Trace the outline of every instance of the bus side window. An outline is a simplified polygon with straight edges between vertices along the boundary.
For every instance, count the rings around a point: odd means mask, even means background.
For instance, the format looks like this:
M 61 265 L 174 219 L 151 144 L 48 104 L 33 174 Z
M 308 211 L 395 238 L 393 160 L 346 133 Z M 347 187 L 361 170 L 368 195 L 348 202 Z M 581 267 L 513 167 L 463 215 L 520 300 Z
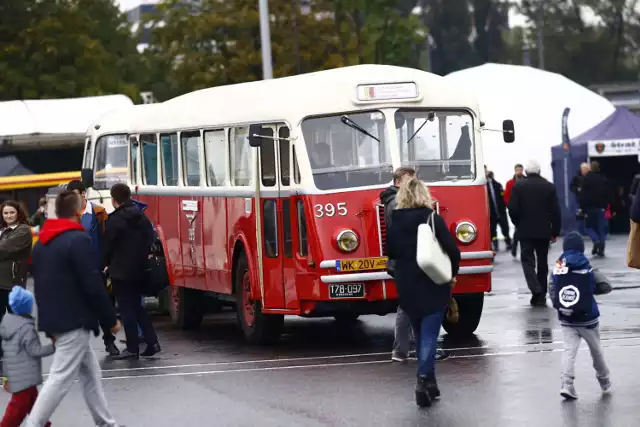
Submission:
M 179 177 L 178 168 L 178 141 L 177 134 L 162 134 L 160 138 L 162 149 L 162 160 L 164 184 L 168 186 L 177 186 Z
M 284 239 L 283 246 L 284 246 L 283 251 L 286 258 L 292 258 L 292 235 L 291 212 L 291 206 L 290 199 L 282 199 L 283 209 L 282 213 L 283 217 L 283 235 Z
M 230 150 L 230 158 L 231 182 L 232 186 L 249 186 L 251 183 L 251 148 L 248 139 L 249 127 L 239 127 L 237 128 L 232 128 L 230 140 L 231 145 Z
M 280 160 L 281 178 L 281 184 L 284 186 L 290 186 L 290 151 L 289 149 L 290 145 L 290 141 L 284 138 L 290 138 L 290 131 L 288 127 L 283 127 L 279 129 L 279 149 Z
M 302 200 L 298 200 L 297 203 L 298 230 L 299 240 L 298 239 L 299 246 L 299 255 L 303 256 L 307 256 L 308 252 L 307 230 L 306 223 L 306 219 L 304 211 L 304 206 Z
M 145 135 L 140 135 L 140 143 L 142 146 L 142 171 L 143 175 L 142 178 L 144 185 L 157 185 L 157 143 L 155 134 L 147 134 Z
M 191 132 L 182 132 L 181 135 L 182 155 L 184 168 L 184 181 L 187 186 L 200 186 L 200 163 L 199 154 L 200 132 L 196 131 Z
M 266 187 L 274 187 L 276 183 L 276 172 L 275 149 L 275 141 L 271 138 L 265 138 L 262 143 L 260 150 L 261 176 L 262 184 Z M 270 128 L 262 128 L 261 134 L 265 136 L 273 137 L 273 130 Z
M 294 182 L 296 184 L 300 184 L 301 180 L 300 170 L 298 164 L 295 144 L 292 148 L 293 157 L 292 155 L 293 161 Z
M 137 137 L 131 135 L 129 139 L 130 143 L 130 160 L 131 168 L 130 166 L 131 174 L 131 179 L 130 181 L 132 185 L 137 185 L 137 159 L 139 155 L 139 143 Z
M 264 220 L 264 237 L 265 255 L 270 258 L 276 258 L 278 255 L 278 224 L 276 204 L 275 200 L 270 199 L 268 200 L 264 200 L 263 204 L 264 208 L 263 210 Z
M 226 148 L 225 131 L 222 130 L 204 132 L 205 152 L 207 167 L 207 177 L 209 186 L 224 186 L 226 175 Z

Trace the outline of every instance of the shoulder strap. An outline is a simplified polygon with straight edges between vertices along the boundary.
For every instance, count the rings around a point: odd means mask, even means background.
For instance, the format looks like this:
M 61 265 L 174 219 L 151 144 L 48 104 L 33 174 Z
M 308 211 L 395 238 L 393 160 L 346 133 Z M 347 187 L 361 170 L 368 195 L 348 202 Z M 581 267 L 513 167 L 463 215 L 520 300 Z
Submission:
M 432 230 L 434 239 L 435 240 L 437 241 L 435 225 L 435 211 L 434 211 L 429 215 L 428 222 Z

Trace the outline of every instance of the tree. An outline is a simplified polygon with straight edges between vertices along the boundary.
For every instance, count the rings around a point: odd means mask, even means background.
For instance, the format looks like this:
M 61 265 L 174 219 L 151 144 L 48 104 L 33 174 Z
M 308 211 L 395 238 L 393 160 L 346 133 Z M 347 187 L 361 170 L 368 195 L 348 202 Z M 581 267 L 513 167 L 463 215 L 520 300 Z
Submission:
M 7 0 L 0 3 L 0 73 L 3 77 L 0 81 L 0 99 L 54 98 L 99 95 L 113 93 L 124 93 L 133 98 L 137 97 L 135 63 L 138 59 L 135 42 L 131 37 L 125 18 L 111 0 L 65 0 L 49 1 L 27 0 Z

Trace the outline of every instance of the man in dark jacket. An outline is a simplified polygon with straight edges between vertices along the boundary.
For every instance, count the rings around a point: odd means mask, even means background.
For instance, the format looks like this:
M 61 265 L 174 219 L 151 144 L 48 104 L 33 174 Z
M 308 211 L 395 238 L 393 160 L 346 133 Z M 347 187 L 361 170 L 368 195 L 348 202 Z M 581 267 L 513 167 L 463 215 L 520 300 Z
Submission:
M 519 182 L 514 186 L 509 205 L 509 211 L 511 219 L 518 231 L 518 235 L 521 243 L 521 262 L 527 284 L 532 294 L 531 305 L 545 306 L 546 302 L 548 267 L 548 254 L 550 242 L 554 242 L 559 234 L 561 225 L 561 214 L 555 186 L 540 176 L 540 167 L 538 163 L 530 160 L 525 169 L 528 178 Z
M 580 207 L 585 216 L 586 228 L 587 233 L 592 240 L 593 244 L 592 254 L 597 256 L 604 257 L 605 253 L 606 229 L 606 223 L 605 212 L 610 202 L 610 192 L 609 185 L 606 179 L 600 172 L 600 167 L 598 162 L 595 161 L 591 163 L 591 169 L 583 179 L 582 188 L 579 199 Z
M 147 279 L 145 272 L 148 265 L 148 257 L 154 237 L 152 224 L 136 203 L 132 201 L 130 188 L 125 184 L 120 183 L 114 185 L 110 191 L 113 205 L 115 209 L 109 216 L 106 233 L 104 238 L 103 263 L 107 268 L 112 282 L 113 290 L 124 321 L 127 349 L 113 359 L 139 359 L 138 324 L 141 327 L 147 346 L 142 356 L 152 356 L 160 351 L 157 335 L 149 316 L 140 302 L 142 295 L 142 282 Z
M 79 197 L 71 191 L 64 191 L 56 197 L 56 219 L 48 219 L 45 223 L 33 251 L 32 266 L 36 299 L 38 310 L 38 328 L 54 339 L 56 349 L 49 375 L 27 420 L 27 427 L 41 427 L 46 423 L 79 376 L 83 386 L 84 396 L 96 425 L 118 427 L 109 411 L 102 387 L 100 366 L 91 345 L 91 332 L 98 336 L 100 322 L 111 324 L 114 335 L 120 330 L 120 324 L 103 283 L 101 274 L 95 262 L 95 250 L 90 239 L 79 222 L 81 214 Z
M 493 172 L 488 171 L 486 165 L 485 168 L 486 184 L 490 208 L 490 227 L 493 249 L 498 252 L 497 227 L 499 224 L 508 250 L 511 251 L 512 245 L 510 234 L 503 188 L 501 184 L 497 182 L 494 178 Z

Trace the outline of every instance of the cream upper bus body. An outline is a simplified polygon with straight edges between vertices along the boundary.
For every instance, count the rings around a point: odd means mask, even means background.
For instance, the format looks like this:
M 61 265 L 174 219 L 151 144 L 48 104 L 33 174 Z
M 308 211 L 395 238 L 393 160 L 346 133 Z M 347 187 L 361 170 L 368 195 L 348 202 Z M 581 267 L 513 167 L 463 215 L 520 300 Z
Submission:
M 97 186 L 88 193 L 90 200 L 100 203 L 108 199 L 108 187 L 118 181 L 127 181 L 145 187 L 140 160 L 131 168 L 131 149 L 127 148 L 129 135 L 177 133 L 179 141 L 181 132 L 200 132 L 201 139 L 207 130 L 225 130 L 227 145 L 232 144 L 228 129 L 245 128 L 253 124 L 288 126 L 301 180 L 290 186 L 309 194 L 336 193 L 351 191 L 355 188 L 345 183 L 320 185 L 318 175 L 325 172 L 313 164 L 309 147 L 322 144 L 323 135 L 317 134 L 323 125 L 322 119 L 327 121 L 326 145 L 331 145 L 332 167 L 329 172 L 357 167 L 363 160 L 356 152 L 351 163 L 341 167 L 335 164 L 343 157 L 338 138 L 333 133 L 336 126 L 346 130 L 364 139 L 368 138 L 342 124 L 335 125 L 341 117 L 364 117 L 368 124 L 382 121 L 384 130 L 377 134 L 386 145 L 387 155 L 379 154 L 374 163 L 384 163 L 389 171 L 403 165 L 415 166 L 423 180 L 440 185 L 474 185 L 484 184 L 479 110 L 476 97 L 442 77 L 419 70 L 383 65 L 360 65 L 284 78 L 198 90 L 158 104 L 139 105 L 107 113 L 94 122 L 88 129 L 83 167 L 93 169 Z M 447 153 L 445 137 L 449 124 L 454 127 L 454 140 L 460 139 L 460 128 L 466 126 L 470 140 L 465 161 L 471 171 L 445 178 L 456 143 L 451 144 Z M 407 160 L 406 141 L 415 132 L 412 144 L 429 146 L 428 138 L 441 139 L 434 144 L 441 154 L 435 156 L 427 150 L 411 149 L 414 164 Z M 207 186 L 207 168 L 202 164 L 200 186 L 206 191 L 222 192 L 220 184 L 215 188 Z M 399 113 L 413 118 L 415 125 L 411 128 L 396 126 Z M 177 187 L 186 187 L 184 158 L 179 161 Z M 435 158 L 442 173 L 432 174 L 433 164 L 424 174 L 419 165 L 428 163 Z M 384 180 L 355 186 L 360 189 L 388 186 L 387 173 Z M 440 125 L 428 123 L 426 114 L 435 111 Z M 162 193 L 162 182 L 144 190 Z M 251 183 L 245 187 L 248 194 L 254 185 L 255 173 L 251 171 Z M 251 150 L 249 163 L 254 166 L 258 152 Z M 162 180 L 161 162 L 158 157 L 157 171 L 158 181 Z M 305 132 L 305 123 L 317 122 L 310 132 Z M 233 171 L 225 179 L 224 187 L 233 186 L 242 189 L 229 182 Z M 205 148 L 199 148 L 201 157 L 205 157 Z M 198 190 L 192 186 L 188 186 L 191 193 Z M 228 160 L 225 167 L 233 169 Z M 110 203 L 105 203 L 106 208 L 111 209 Z M 136 177 L 131 177 L 134 168 Z M 101 144 L 101 139 L 109 144 Z

